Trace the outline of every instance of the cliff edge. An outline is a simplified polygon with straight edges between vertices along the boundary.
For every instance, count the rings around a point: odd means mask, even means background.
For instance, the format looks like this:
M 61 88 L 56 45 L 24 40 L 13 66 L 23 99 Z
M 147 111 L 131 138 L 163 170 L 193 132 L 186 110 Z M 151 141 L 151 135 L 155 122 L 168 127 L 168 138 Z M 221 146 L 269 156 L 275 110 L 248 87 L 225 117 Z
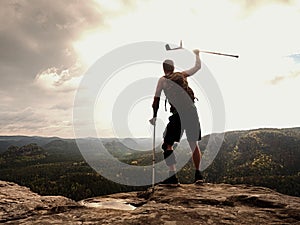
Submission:
M 170 187 L 156 186 L 153 192 L 137 192 L 121 193 L 87 199 L 77 202 L 61 196 L 41 196 L 30 191 L 29 189 L 10 182 L 0 181 L 0 223 L 7 224 L 144 224 L 163 224 L 167 225 L 194 224 L 300 224 L 300 198 L 281 194 L 267 188 L 244 185 L 214 184 L 206 184 L 200 185 L 188 184 L 184 184 L 179 187 Z

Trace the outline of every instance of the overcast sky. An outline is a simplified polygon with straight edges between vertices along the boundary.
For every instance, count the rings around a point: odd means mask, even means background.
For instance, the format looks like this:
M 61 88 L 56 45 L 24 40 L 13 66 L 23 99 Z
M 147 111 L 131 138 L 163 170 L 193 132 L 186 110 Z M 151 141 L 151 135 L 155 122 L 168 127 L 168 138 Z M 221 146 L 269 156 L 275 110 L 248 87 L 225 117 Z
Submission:
M 177 43 L 182 39 L 188 49 L 198 48 L 208 50 L 238 54 L 241 58 L 235 59 L 201 54 L 201 59 L 210 70 L 217 81 L 224 99 L 226 114 L 226 130 L 247 129 L 265 127 L 287 127 L 300 126 L 300 108 L 298 102 L 300 91 L 300 48 L 299 41 L 300 3 L 296 0 L 192 0 L 180 1 L 168 0 L 164 1 L 154 0 L 89 0 L 85 1 L 71 0 L 66 1 L 56 0 L 0 0 L 0 7 L 0 108 L 0 135 L 29 135 L 73 137 L 72 116 L 75 93 L 84 73 L 97 59 L 115 48 L 130 43 L 149 40 Z M 148 136 L 149 132 L 147 121 L 151 115 L 151 100 L 149 99 L 149 108 L 144 108 L 143 117 L 138 109 L 139 121 L 146 121 L 136 130 L 134 121 L 131 125 L 137 136 Z M 104 131 L 102 136 L 114 136 L 109 123 L 99 120 L 98 126 Z M 201 116 L 202 128 L 206 134 L 210 132 L 210 125 L 205 122 L 205 112 Z M 160 77 L 161 69 L 150 72 Z

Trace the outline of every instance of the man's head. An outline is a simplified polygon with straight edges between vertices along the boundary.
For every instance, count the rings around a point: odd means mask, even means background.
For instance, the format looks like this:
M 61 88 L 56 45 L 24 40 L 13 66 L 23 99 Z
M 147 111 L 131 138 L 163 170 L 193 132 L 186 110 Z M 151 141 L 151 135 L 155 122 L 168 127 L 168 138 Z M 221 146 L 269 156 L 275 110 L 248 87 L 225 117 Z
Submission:
M 166 59 L 163 63 L 163 67 L 165 74 L 169 74 L 174 72 L 174 62 L 172 60 L 168 59 Z

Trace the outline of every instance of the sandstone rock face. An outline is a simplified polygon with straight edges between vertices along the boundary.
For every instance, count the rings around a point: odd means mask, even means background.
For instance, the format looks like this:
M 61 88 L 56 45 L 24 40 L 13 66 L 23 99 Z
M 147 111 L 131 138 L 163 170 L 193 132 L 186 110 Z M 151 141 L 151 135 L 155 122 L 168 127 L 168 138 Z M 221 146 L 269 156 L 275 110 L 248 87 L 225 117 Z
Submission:
M 67 198 L 60 196 L 41 196 L 35 193 L 31 192 L 29 188 L 23 187 L 13 183 L 9 182 L 0 181 L 0 223 L 11 222 L 16 224 L 24 219 L 26 220 L 40 215 L 47 214 L 52 214 L 59 210 L 63 208 L 68 208 L 77 207 L 79 204 Z
M 0 181 L 0 223 L 7 224 L 144 224 L 186 225 L 193 224 L 300 224 L 300 198 L 284 195 L 266 188 L 241 185 L 215 184 L 191 185 L 182 185 L 179 187 L 156 186 L 153 192 L 139 192 L 121 193 L 94 198 L 86 199 L 79 202 L 75 202 L 62 196 L 41 196 L 32 192 L 27 188 L 12 183 Z

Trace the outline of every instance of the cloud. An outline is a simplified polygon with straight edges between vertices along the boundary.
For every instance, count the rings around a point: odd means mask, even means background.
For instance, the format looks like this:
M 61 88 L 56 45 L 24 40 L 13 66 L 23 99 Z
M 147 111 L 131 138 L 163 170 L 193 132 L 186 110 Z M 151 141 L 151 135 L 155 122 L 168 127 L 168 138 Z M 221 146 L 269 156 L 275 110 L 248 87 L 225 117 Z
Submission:
M 7 134 L 5 135 L 14 134 L 21 134 L 28 135 L 37 134 L 41 135 L 52 136 L 54 133 L 59 136 L 66 137 L 70 137 L 72 134 L 72 121 L 68 115 L 70 111 L 66 111 L 66 113 L 61 114 L 60 112 L 52 111 L 47 110 L 49 109 L 41 108 L 27 107 L 25 109 L 13 112 L 9 111 L 0 111 L 0 134 Z M 52 116 L 44 116 L 48 114 Z
M 50 107 L 49 110 L 60 110 L 64 111 L 69 110 L 73 108 L 73 104 L 63 103 L 58 103 L 60 104 L 55 104 L 55 105 Z
M 273 85 L 277 85 L 280 84 L 285 81 L 290 81 L 295 78 L 300 77 L 300 63 L 299 59 L 300 59 L 299 54 L 292 54 L 285 57 L 281 57 L 280 61 L 273 61 L 274 65 L 273 66 L 269 65 L 274 69 L 273 74 L 278 74 L 271 79 L 266 83 Z M 294 81 L 292 82 L 296 82 L 298 81 Z
M 55 1 L 39 0 L 4 1 L 0 1 L 0 31 L 0 44 L 1 48 L 0 55 L 0 71 L 2 78 L 6 80 L 5 84 L 1 81 L 0 87 L 6 88 L 8 84 L 12 85 L 20 83 L 14 83 L 14 77 L 22 77 L 22 83 L 31 83 L 38 71 L 52 67 L 69 67 L 77 62 L 77 56 L 72 46 L 72 42 L 79 38 L 82 32 L 103 25 L 102 20 L 102 16 L 98 9 L 98 5 L 92 1 L 87 1 L 83 2 L 75 0 L 65 1 L 53 0 Z
M 73 42 L 80 38 L 83 33 L 98 28 L 104 27 L 103 15 L 97 2 L 72 0 L 65 1 L 55 0 L 51 1 L 45 0 L 1 0 L 0 5 L 0 73 L 1 77 L 0 88 L 1 99 L 0 104 L 1 134 L 30 134 L 51 135 L 54 131 L 63 136 L 72 135 L 72 129 L 69 122 L 63 121 L 72 121 L 72 113 L 71 109 L 74 96 L 74 90 L 79 82 L 83 69 L 73 48 Z M 65 110 L 56 110 L 59 104 Z
M 32 127 L 36 128 L 38 127 L 42 127 L 42 124 L 45 124 L 45 120 L 43 116 L 36 111 L 35 109 L 28 107 L 21 111 L 12 112 L 8 111 L 1 111 L 0 115 L 1 115 L 0 129 L 0 133 L 4 133 L 6 132 L 8 133 L 14 130 L 15 128 L 20 127 L 28 127 L 29 130 L 31 126 Z
M 288 57 L 292 58 L 295 63 L 300 63 L 300 54 L 298 53 L 296 54 L 292 54 L 288 56 Z
M 269 81 L 270 84 L 275 85 L 279 83 L 285 79 L 287 78 L 284 76 L 276 76 L 274 79 Z
M 272 85 L 276 85 L 284 81 L 285 80 L 292 79 L 296 78 L 300 76 L 300 70 L 298 71 L 293 71 L 289 73 L 291 74 L 284 76 L 277 76 L 273 79 L 268 82 Z
M 295 55 L 291 56 L 289 61 L 281 60 L 284 56 L 297 53 L 299 37 L 296 27 L 299 16 L 297 1 L 271 0 L 223 0 L 207 1 L 203 0 L 182 2 L 152 0 L 148 1 L 126 0 L 92 0 L 88 1 L 70 0 L 0 0 L 0 72 L 1 78 L 0 87 L 1 129 L 1 133 L 14 133 L 50 135 L 54 133 L 68 135 L 73 132 L 67 121 L 72 121 L 72 109 L 75 90 L 85 69 L 84 58 L 89 63 L 117 46 L 143 40 L 161 40 L 176 44 L 182 38 L 187 48 L 197 48 L 239 54 L 238 60 L 206 55 L 200 56 L 213 72 L 222 89 L 226 103 L 230 109 L 232 121 L 238 127 L 251 127 L 260 115 L 251 121 L 243 120 L 243 122 L 236 119 L 240 115 L 255 114 L 257 106 L 264 108 L 267 101 L 269 111 L 278 106 L 278 102 L 272 102 L 268 97 L 278 93 L 287 100 L 295 96 L 299 85 L 299 57 Z M 241 106 L 239 99 L 243 102 L 252 102 L 254 103 Z M 299 110 L 294 108 L 295 118 L 298 118 Z M 253 89 L 255 90 L 257 101 L 253 101 Z M 175 11 L 181 11 L 181 16 L 174 14 Z M 290 101 L 283 100 L 287 108 Z M 274 114 L 275 119 L 281 118 L 278 114 Z M 157 7 L 168 10 L 157 11 Z M 263 125 L 267 119 L 261 119 Z M 77 49 L 74 43 L 79 43 Z
M 72 91 L 76 90 L 79 85 L 80 82 L 82 77 L 80 71 L 81 73 L 81 66 L 76 64 L 71 67 L 67 69 L 59 69 L 55 67 L 52 67 L 45 70 L 39 73 L 35 78 L 34 84 L 38 87 L 39 87 L 46 90 L 59 91 Z
M 265 5 L 277 3 L 278 4 L 284 4 L 291 5 L 296 2 L 294 1 L 296 0 L 232 0 L 233 2 L 241 4 L 245 10 L 250 11 L 256 10 L 255 9 Z

